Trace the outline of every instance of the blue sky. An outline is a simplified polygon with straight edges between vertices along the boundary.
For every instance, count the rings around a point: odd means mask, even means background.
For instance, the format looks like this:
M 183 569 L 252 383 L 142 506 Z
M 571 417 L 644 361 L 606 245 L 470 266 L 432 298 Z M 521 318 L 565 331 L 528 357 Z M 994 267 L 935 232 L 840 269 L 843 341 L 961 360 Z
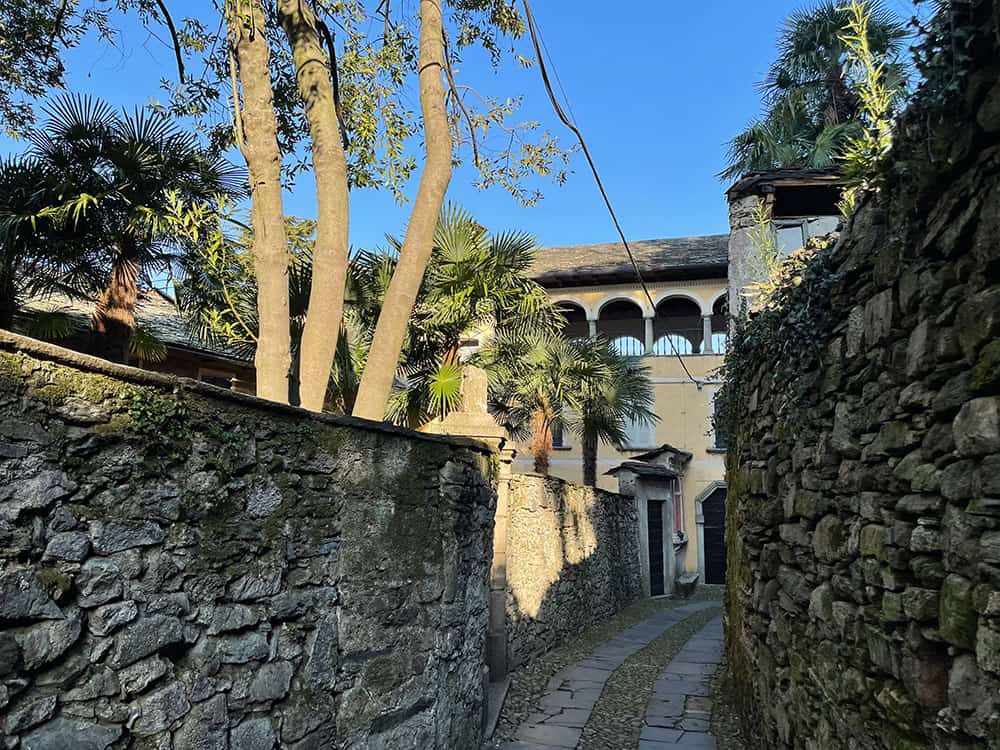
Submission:
M 773 57 L 777 27 L 790 11 L 809 0 L 710 0 L 688 4 L 671 0 L 626 0 L 610 4 L 597 0 L 535 0 L 535 14 L 556 69 L 630 240 L 727 232 L 728 226 L 723 185 L 715 175 L 724 166 L 725 142 L 760 111 L 755 88 Z M 618 239 L 583 158 L 577 154 L 566 186 L 542 185 L 546 197 L 534 208 L 521 208 L 503 189 L 475 190 L 471 168 L 456 171 L 448 198 L 464 205 L 490 230 L 525 229 L 546 245 L 604 242 Z M 99 95 L 113 103 L 131 107 L 162 96 L 158 80 L 176 75 L 171 51 L 136 24 L 126 22 L 120 47 L 111 50 L 91 40 L 67 56 L 69 90 Z M 489 93 L 525 97 L 520 118 L 538 120 L 568 144 L 572 138 L 551 110 L 536 69 L 520 70 L 508 65 L 495 75 L 487 66 L 471 59 L 457 75 Z M 403 233 L 408 209 L 398 207 L 387 192 L 361 191 L 352 194 L 351 242 L 356 248 L 380 245 L 385 232 Z M 286 199 L 286 213 L 314 216 L 315 195 L 310 175 L 303 175 Z M 195 14 L 210 4 L 201 0 L 171 2 L 176 17 Z M 911 6 L 906 0 L 890 0 L 889 5 L 907 14 Z M 19 148 L 8 141 L 0 141 L 0 150 Z M 527 39 L 519 51 L 530 56 Z

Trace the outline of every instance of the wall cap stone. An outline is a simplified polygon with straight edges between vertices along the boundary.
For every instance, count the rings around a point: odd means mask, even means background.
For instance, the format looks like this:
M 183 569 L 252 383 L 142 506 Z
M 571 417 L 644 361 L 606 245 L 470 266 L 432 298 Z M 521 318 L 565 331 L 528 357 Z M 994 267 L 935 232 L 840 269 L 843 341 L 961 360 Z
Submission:
M 119 364 L 32 338 L 0 330 L 0 352 L 22 353 L 39 360 L 51 362 L 86 372 L 107 376 L 138 385 L 195 393 L 210 399 L 234 402 L 246 407 L 342 427 L 346 427 L 468 449 L 491 456 L 496 451 L 484 442 L 470 438 L 419 432 L 387 423 L 343 415 L 317 413 L 298 407 L 283 404 L 204 383 L 190 378 L 165 374 Z

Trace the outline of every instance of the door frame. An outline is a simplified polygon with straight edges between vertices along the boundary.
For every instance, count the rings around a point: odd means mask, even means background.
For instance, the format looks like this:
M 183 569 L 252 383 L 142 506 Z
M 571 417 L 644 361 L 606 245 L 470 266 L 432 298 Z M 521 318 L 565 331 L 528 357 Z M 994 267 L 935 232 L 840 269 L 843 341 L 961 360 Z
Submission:
M 727 489 L 727 483 L 723 480 L 715 480 L 707 485 L 695 498 L 697 537 L 697 548 L 698 582 L 705 583 L 705 552 L 704 529 L 704 521 L 703 502 L 718 490 L 723 489 Z

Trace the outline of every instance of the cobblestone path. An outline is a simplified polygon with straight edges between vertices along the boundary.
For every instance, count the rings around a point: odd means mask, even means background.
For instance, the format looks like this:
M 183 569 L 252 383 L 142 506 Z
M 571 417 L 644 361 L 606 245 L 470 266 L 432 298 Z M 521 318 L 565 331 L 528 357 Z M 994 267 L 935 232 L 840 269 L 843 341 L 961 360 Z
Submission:
M 671 645 L 669 635 L 674 628 L 684 639 L 691 635 L 691 625 L 698 627 L 718 611 L 719 602 L 711 600 L 691 603 L 659 611 L 608 640 L 585 657 L 556 672 L 552 677 L 535 710 L 518 728 L 516 739 L 501 745 L 501 750 L 572 750 L 576 748 L 607 748 L 611 750 L 659 750 L 664 747 L 713 748 L 714 744 L 677 744 L 678 739 L 694 738 L 694 726 L 703 727 L 697 734 L 702 739 L 712 741 L 706 726 L 691 724 L 691 730 L 669 728 L 659 714 L 649 714 L 662 706 L 661 696 L 672 695 L 677 706 L 678 693 L 668 693 L 670 687 L 693 691 L 689 717 L 684 703 L 681 711 L 684 721 L 707 721 L 709 716 L 697 701 L 709 692 L 707 686 L 721 656 L 721 618 L 715 619 L 678 652 L 676 643 Z M 649 671 L 651 658 L 663 653 L 666 647 L 677 655 L 653 686 L 659 668 L 647 676 L 649 680 L 635 679 L 636 669 Z M 675 679 L 670 671 L 675 662 L 679 670 L 695 669 L 695 675 L 684 672 L 690 679 Z M 650 737 L 646 733 L 664 732 L 673 731 L 671 744 Z M 660 691 L 660 683 L 666 679 L 672 684 Z M 621 720 L 628 724 L 628 732 L 617 726 Z M 665 659 L 656 663 L 661 667 Z
M 716 744 L 711 732 L 712 704 L 711 681 L 720 664 L 722 656 L 722 616 L 714 619 L 684 645 L 663 671 L 655 684 L 654 691 L 647 704 L 645 722 L 640 737 L 639 750 L 664 750 L 668 748 L 684 748 L 688 750 L 715 750 Z

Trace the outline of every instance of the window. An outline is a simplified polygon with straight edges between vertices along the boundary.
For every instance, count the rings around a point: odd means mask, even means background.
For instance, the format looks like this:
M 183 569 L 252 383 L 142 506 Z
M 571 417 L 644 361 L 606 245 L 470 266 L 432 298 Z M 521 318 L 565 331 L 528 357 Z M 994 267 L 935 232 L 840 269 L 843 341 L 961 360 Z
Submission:
M 711 329 L 712 333 L 711 340 L 713 353 L 724 354 L 726 351 L 727 337 L 729 324 L 728 313 L 728 295 L 723 293 L 714 303 L 711 318 Z
M 777 241 L 777 245 L 779 252 L 782 256 L 786 256 L 798 249 L 802 248 L 805 243 L 806 236 L 802 222 L 797 222 L 789 224 L 775 222 L 775 230 Z
M 802 248 L 810 237 L 819 237 L 824 236 L 836 230 L 839 222 L 839 218 L 832 216 L 821 216 L 804 219 L 786 220 L 774 220 L 774 227 L 779 252 L 785 256 L 798 249 Z
M 672 479 L 672 489 L 674 513 L 674 533 L 684 533 L 684 527 L 683 498 L 681 487 L 681 483 L 679 478 Z
M 232 389 L 234 384 L 237 379 L 234 373 L 211 369 L 201 368 L 198 373 L 198 380 L 211 385 L 226 389 Z
M 716 412 L 716 401 L 718 397 L 718 391 L 715 391 L 712 395 L 710 426 L 711 444 L 712 448 L 719 450 L 726 450 L 728 446 L 728 434 L 725 429 L 725 426 L 717 422 L 715 418 Z
M 564 431 L 561 424 L 553 424 L 551 428 L 552 448 L 562 448 L 566 447 L 564 440 Z
M 653 321 L 654 335 L 653 353 L 658 356 L 688 355 L 701 353 L 703 349 L 704 324 L 700 305 L 687 297 L 672 296 L 660 301 L 656 309 L 656 316 Z
M 623 447 L 630 448 L 640 447 L 644 448 L 649 446 L 651 442 L 650 425 L 646 423 L 635 420 L 629 420 L 626 424 L 625 431 L 627 436 Z

